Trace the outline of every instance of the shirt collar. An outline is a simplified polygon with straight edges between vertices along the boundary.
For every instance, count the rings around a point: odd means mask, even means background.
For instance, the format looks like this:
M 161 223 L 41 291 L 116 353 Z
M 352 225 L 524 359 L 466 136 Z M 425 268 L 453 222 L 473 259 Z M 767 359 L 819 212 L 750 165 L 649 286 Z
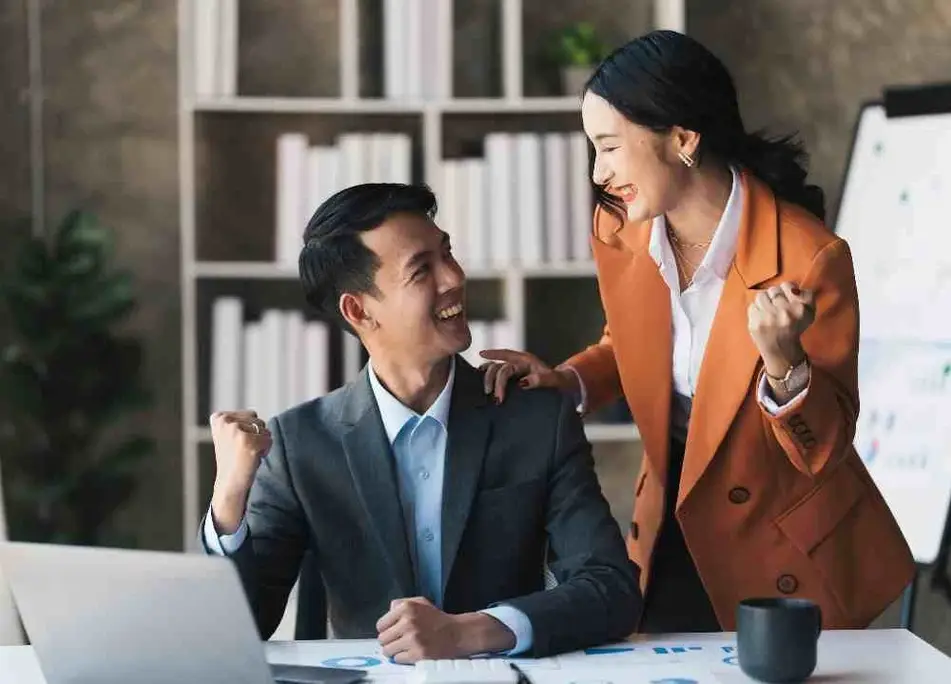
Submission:
M 721 280 L 725 278 L 735 256 L 743 209 L 743 191 L 737 169 L 731 166 L 732 184 L 731 191 L 710 245 L 697 271 L 709 270 L 716 274 Z M 673 255 L 667 235 L 665 215 L 661 215 L 653 219 L 649 245 L 649 253 L 657 265 L 662 267 L 664 263 L 673 263 Z
M 408 421 L 428 417 L 435 419 L 445 429 L 448 423 L 448 418 L 455 373 L 455 357 L 450 361 L 450 370 L 446 384 L 431 406 L 422 416 L 403 404 L 384 387 L 373 369 L 372 358 L 369 367 L 369 380 L 372 392 L 377 403 L 388 440 L 392 446 L 400 432 Z

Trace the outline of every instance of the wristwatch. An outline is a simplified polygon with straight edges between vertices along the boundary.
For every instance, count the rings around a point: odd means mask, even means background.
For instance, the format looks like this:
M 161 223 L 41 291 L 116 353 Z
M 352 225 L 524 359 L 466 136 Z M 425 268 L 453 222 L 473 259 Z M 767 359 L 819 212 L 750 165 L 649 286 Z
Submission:
M 784 393 L 792 395 L 801 391 L 808 383 L 810 375 L 810 365 L 807 357 L 805 357 L 797 364 L 790 366 L 785 375 L 781 377 L 774 376 L 765 371 L 768 378 L 779 385 L 782 389 Z

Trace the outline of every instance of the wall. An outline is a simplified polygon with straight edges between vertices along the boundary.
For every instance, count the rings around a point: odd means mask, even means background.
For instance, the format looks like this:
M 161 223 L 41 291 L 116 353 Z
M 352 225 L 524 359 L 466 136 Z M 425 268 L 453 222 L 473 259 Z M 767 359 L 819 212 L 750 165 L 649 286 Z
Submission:
M 951 3 L 946 0 L 730 0 L 687 0 L 688 32 L 700 40 L 726 63 L 735 79 L 746 124 L 750 131 L 764 126 L 779 133 L 798 129 L 812 157 L 811 178 L 828 192 L 830 210 L 836 207 L 857 108 L 864 101 L 880 97 L 883 86 L 946 81 L 951 73 Z
M 45 208 L 48 225 L 54 225 L 74 206 L 92 210 L 117 233 L 117 264 L 134 272 L 141 306 L 130 326 L 147 340 L 147 372 L 156 395 L 156 407 L 138 423 L 158 440 L 159 453 L 143 470 L 139 493 L 120 521 L 124 532 L 134 534 L 142 547 L 180 548 L 181 524 L 179 397 L 180 358 L 176 87 L 176 2 L 133 0 L 85 0 L 81 3 L 49 0 L 41 3 L 42 60 L 44 84 Z M 11 0 L 0 7 L 0 148 L 5 162 L 0 166 L 0 222 L 30 213 L 28 137 L 26 0 Z

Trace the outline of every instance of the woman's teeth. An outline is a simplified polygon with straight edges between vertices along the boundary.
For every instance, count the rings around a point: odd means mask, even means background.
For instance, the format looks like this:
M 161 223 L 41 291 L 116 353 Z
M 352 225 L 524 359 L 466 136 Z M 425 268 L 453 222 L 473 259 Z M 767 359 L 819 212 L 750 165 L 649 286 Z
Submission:
M 437 311 L 437 318 L 441 320 L 446 320 L 454 317 L 462 313 L 463 309 L 462 304 L 457 304 Z

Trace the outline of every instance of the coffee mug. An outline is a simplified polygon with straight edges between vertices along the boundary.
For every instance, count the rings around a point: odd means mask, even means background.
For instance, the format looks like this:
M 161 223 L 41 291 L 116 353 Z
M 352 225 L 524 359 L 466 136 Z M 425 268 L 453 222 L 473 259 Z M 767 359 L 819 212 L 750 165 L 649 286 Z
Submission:
M 806 679 L 814 672 L 817 662 L 817 645 L 822 623 L 821 611 L 818 605 L 805 599 L 789 598 L 752 598 L 741 601 L 737 608 L 737 648 L 739 664 L 743 672 L 752 678 L 763 682 L 776 683 L 798 682 Z

